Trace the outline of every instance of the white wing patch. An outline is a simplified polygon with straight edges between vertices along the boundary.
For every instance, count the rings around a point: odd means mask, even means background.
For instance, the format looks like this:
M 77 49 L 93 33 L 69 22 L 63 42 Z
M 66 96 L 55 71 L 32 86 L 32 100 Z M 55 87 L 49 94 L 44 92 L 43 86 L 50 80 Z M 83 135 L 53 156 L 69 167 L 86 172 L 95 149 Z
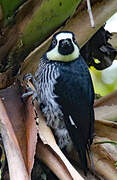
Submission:
M 71 116 L 69 114 L 69 118 L 72 125 L 75 126 L 76 129 L 77 127 L 73 120 Z

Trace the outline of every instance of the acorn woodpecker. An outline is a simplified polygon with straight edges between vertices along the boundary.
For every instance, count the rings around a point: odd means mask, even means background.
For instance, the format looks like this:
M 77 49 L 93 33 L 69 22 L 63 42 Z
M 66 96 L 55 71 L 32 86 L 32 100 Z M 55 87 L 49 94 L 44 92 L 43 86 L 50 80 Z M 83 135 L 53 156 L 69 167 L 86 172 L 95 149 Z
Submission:
M 67 31 L 63 31 L 55 34 L 52 39 L 51 44 L 49 48 L 46 53 L 42 56 L 41 61 L 39 65 L 35 74 L 35 80 L 33 77 L 32 79 L 36 89 L 37 97 L 36 97 L 40 105 L 41 110 L 46 118 L 46 122 L 48 126 L 52 129 L 57 139 L 58 144 L 60 148 L 70 148 L 71 144 L 73 145 L 78 153 L 81 165 L 86 175 L 88 170 L 87 159 L 87 153 L 90 148 L 93 139 L 94 129 L 94 112 L 93 108 L 94 100 L 94 92 L 91 77 L 89 72 L 88 67 L 85 62 L 79 51 L 80 51 L 76 41 L 75 36 L 72 32 Z

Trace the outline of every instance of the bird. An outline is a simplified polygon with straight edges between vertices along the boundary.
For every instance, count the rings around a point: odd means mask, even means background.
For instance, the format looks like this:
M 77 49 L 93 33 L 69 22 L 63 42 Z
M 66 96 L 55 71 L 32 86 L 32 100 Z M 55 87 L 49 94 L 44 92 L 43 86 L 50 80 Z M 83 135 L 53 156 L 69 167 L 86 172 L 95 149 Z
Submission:
M 86 176 L 88 171 L 87 154 L 90 150 L 90 146 L 92 143 L 94 135 L 94 111 L 93 107 L 94 101 L 94 90 L 93 85 L 87 64 L 83 58 L 80 54 L 80 49 L 76 40 L 74 33 L 69 31 L 61 31 L 53 35 L 50 45 L 48 49 L 43 55 L 40 61 L 40 63 L 35 73 L 34 77 L 32 81 L 35 87 L 37 96 L 35 95 L 40 106 L 40 108 L 46 120 L 47 125 L 52 129 L 57 140 L 58 145 L 61 149 L 66 148 L 70 148 L 72 144 L 77 152 L 80 160 L 81 166 Z

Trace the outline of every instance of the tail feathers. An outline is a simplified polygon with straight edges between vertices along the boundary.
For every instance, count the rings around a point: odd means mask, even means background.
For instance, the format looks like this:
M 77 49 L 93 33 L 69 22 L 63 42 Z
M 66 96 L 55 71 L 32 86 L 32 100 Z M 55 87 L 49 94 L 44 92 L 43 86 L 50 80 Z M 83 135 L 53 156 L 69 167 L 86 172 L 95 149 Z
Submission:
M 85 176 L 87 176 L 88 168 L 87 155 L 86 156 L 87 152 L 87 151 L 86 147 L 82 147 L 84 146 L 80 144 L 79 147 L 76 147 L 80 161 L 82 169 L 83 169 Z
M 89 153 L 90 149 L 90 143 L 87 142 L 88 140 L 87 141 L 88 137 L 88 132 L 87 128 L 84 132 L 82 129 L 83 129 L 82 126 L 83 126 L 79 121 L 79 124 L 77 123 L 76 126 L 72 123 L 71 122 L 68 117 L 68 120 L 67 117 L 64 119 L 68 121 L 65 121 L 67 129 L 69 132 L 69 134 L 76 150 L 78 153 L 79 158 L 81 166 L 81 167 L 83 170 L 85 175 L 87 175 L 88 169 L 88 157 L 90 157 L 86 155 Z M 76 122 L 77 121 L 74 121 L 72 122 Z M 74 119 L 73 116 L 72 119 Z
M 80 133 L 77 133 L 80 131 L 75 131 L 77 130 L 73 127 L 71 127 L 69 133 L 70 135 L 75 148 L 78 153 L 79 158 L 81 166 L 81 167 L 83 170 L 86 177 L 88 170 L 88 157 L 89 157 L 90 160 L 90 158 L 89 156 L 86 155 L 89 155 L 90 149 L 86 142 L 84 144 L 84 140 Z

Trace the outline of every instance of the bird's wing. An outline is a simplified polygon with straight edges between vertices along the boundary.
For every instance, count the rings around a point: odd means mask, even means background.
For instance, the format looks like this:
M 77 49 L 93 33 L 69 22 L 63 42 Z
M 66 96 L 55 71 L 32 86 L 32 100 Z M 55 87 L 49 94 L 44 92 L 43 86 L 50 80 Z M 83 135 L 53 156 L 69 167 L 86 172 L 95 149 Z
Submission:
M 67 65 L 61 67 L 60 70 L 60 75 L 55 85 L 55 94 L 58 96 L 56 100 L 60 106 L 63 113 L 65 117 L 65 123 L 70 135 L 73 142 L 79 154 L 80 160 L 81 160 L 82 166 L 86 174 L 87 164 L 86 155 L 87 147 L 90 146 L 91 141 L 92 143 L 94 128 L 94 114 L 93 109 L 94 93 L 91 78 L 87 67 L 82 58 L 80 58 L 79 62 L 71 63 L 70 67 Z

